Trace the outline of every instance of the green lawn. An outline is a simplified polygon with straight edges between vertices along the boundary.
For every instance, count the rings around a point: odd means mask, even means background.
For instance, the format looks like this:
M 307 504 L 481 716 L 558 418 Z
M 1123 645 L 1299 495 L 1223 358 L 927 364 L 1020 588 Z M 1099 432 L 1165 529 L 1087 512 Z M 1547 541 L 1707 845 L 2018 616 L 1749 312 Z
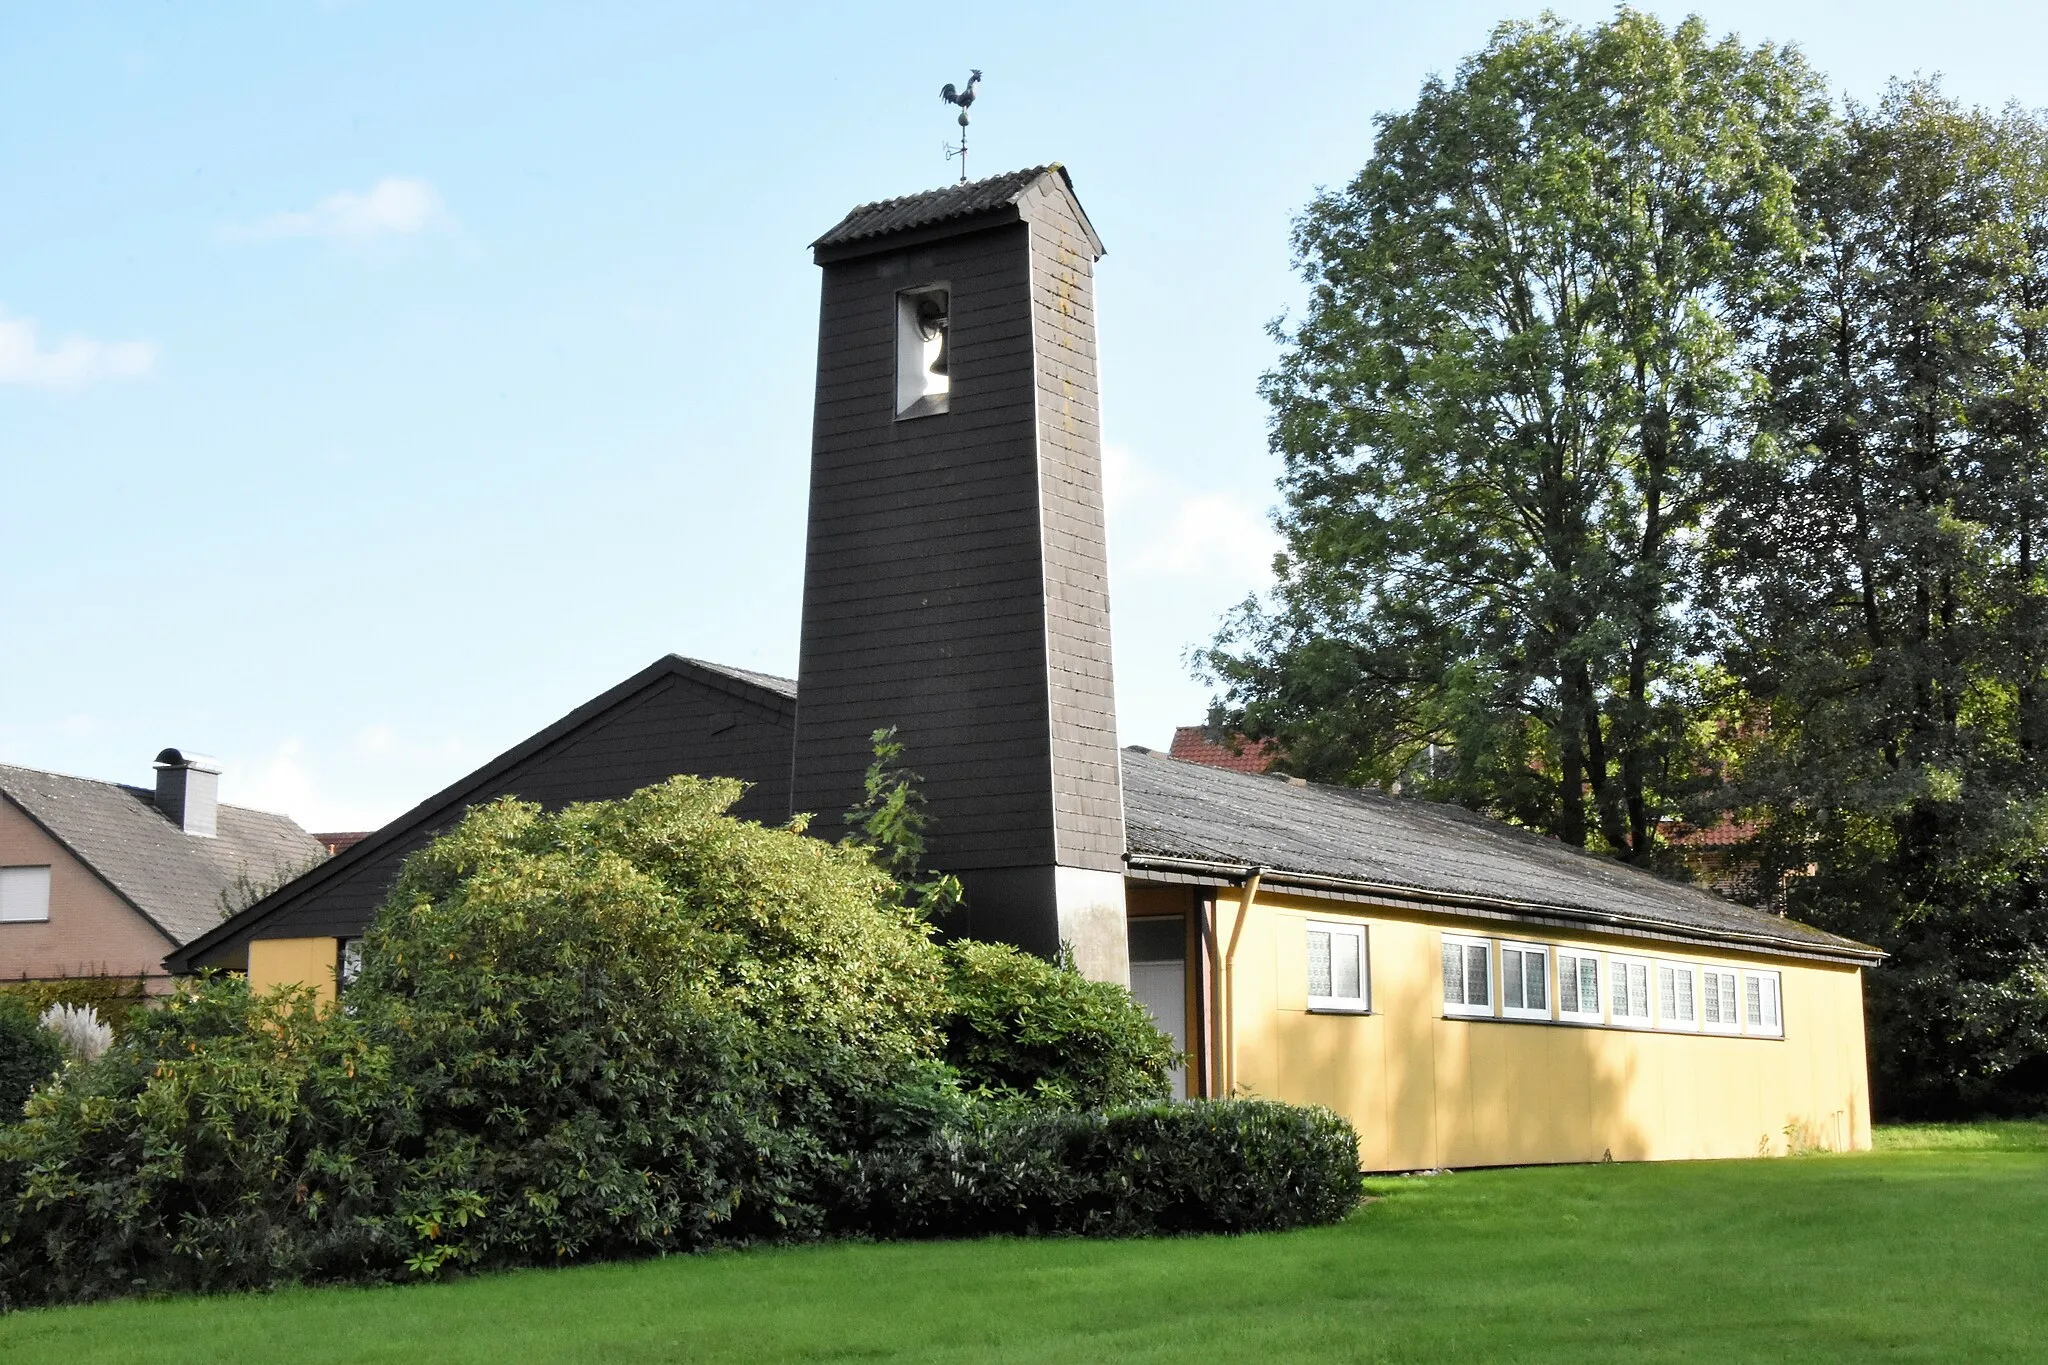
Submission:
M 168 1362 L 234 1360 L 443 1362 L 884 1359 L 1090 1362 L 1104 1360 L 1645 1360 L 1956 1359 L 2048 1360 L 2048 1124 L 1888 1129 L 1876 1154 L 1738 1162 L 1507 1170 L 1372 1181 L 1373 1202 L 1338 1228 L 1263 1237 L 1109 1243 L 1070 1241 L 835 1246 L 500 1275 L 444 1285 L 112 1304 L 0 1318 L 0 1360 Z

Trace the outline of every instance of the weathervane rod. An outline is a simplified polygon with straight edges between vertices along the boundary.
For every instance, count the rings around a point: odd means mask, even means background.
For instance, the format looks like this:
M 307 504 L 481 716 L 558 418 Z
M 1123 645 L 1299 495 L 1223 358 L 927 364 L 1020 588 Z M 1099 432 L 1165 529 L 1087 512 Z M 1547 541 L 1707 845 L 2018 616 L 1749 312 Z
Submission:
M 973 69 L 964 90 L 959 90 L 951 83 L 945 84 L 941 92 L 942 101 L 959 107 L 958 124 L 961 130 L 961 138 L 957 149 L 949 145 L 945 149 L 948 160 L 956 156 L 960 159 L 960 183 L 966 183 L 968 178 L 967 166 L 969 109 L 976 98 L 977 87 L 982 75 L 981 69 Z

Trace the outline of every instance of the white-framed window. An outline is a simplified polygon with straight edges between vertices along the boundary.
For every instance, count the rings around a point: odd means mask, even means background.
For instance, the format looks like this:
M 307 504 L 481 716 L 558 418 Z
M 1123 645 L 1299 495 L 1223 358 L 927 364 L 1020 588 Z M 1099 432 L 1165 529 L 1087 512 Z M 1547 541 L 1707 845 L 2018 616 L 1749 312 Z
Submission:
M 1366 1013 L 1370 1007 L 1369 956 L 1365 925 L 1340 921 L 1311 921 L 1307 927 L 1308 963 L 1308 1008 L 1314 1011 Z
M 1610 997 L 1610 1023 L 1622 1027 L 1648 1027 L 1652 1022 L 1650 963 L 1645 960 L 1609 955 Z
M 1749 1034 L 1766 1037 L 1783 1037 L 1783 1029 L 1780 973 L 1773 971 L 1745 971 L 1743 975 L 1744 1009 L 1744 1030 Z
M 1544 945 L 1503 942 L 1500 946 L 1500 993 L 1502 1014 L 1509 1018 L 1549 1020 L 1552 994 L 1549 988 L 1549 951 Z
M 1603 1022 L 1600 963 L 1597 954 L 1559 946 L 1556 952 L 1558 1018 L 1565 1021 L 1595 1024 Z
M 1663 1029 L 1693 1031 L 1699 1028 L 1699 1004 L 1696 969 L 1690 964 L 1660 961 L 1655 967 L 1657 998 L 1657 1026 Z
M 49 920 L 50 882 L 51 867 L 45 865 L 35 866 L 13 866 L 0 868 L 0 922 L 42 922 Z
M 1489 940 L 1444 935 L 1442 942 L 1443 997 L 1445 1015 L 1450 1016 L 1490 1016 L 1494 1014 L 1491 965 L 1491 944 Z
M 1738 989 L 1737 974 L 1729 970 L 1706 967 L 1701 970 L 1701 1016 L 1703 1029 L 1708 1032 L 1728 1034 L 1740 1032 L 1741 1022 L 1738 1010 Z
M 361 936 L 341 939 L 338 945 L 336 972 L 337 990 L 346 990 L 361 973 L 363 942 Z

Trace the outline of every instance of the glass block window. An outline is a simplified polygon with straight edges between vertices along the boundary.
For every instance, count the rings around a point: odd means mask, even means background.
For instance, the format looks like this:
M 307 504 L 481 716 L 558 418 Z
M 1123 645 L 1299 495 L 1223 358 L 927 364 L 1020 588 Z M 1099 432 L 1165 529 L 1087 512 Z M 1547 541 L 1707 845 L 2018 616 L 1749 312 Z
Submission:
M 1652 1021 L 1650 995 L 1650 964 L 1639 959 L 1609 957 L 1610 986 L 1610 1023 L 1625 1026 L 1648 1026 Z
M 1666 962 L 1657 964 L 1657 1022 L 1660 1029 L 1691 1030 L 1698 1028 L 1699 1003 L 1695 968 L 1688 964 Z
M 1313 1011 L 1366 1012 L 1369 1008 L 1369 964 L 1365 926 L 1353 923 L 1316 921 L 1307 926 L 1308 972 L 1308 1006 Z
M 1744 1031 L 1752 1035 L 1766 1037 L 1783 1037 L 1780 974 L 1773 971 L 1743 972 L 1744 1010 Z
M 1736 972 L 1708 967 L 1701 971 L 1702 1027 L 1708 1032 L 1735 1033 L 1740 1032 L 1741 1024 L 1737 1006 L 1737 977 Z
M 1490 941 L 1445 935 L 1442 942 L 1442 959 L 1445 1014 L 1450 1015 L 1469 1015 L 1492 1016 L 1494 1012 L 1491 973 L 1492 946 Z
M 1599 959 L 1595 954 L 1559 947 L 1556 952 L 1558 1019 L 1582 1023 L 1599 1023 L 1603 1021 L 1600 987 L 1601 975 Z

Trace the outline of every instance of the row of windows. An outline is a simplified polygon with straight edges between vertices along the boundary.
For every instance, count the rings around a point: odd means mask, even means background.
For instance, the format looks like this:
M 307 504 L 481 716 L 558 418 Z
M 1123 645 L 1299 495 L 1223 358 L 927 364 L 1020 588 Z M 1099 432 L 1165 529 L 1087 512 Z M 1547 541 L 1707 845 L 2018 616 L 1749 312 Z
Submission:
M 1727 968 L 1548 945 L 1445 935 L 1442 948 L 1444 1007 L 1446 1015 L 1490 1017 L 1500 1017 L 1774 1037 L 1783 1036 L 1780 974 L 1776 971 Z M 1498 992 L 1493 988 L 1495 955 L 1498 959 Z
M 1771 1037 L 1783 1037 L 1780 975 L 1777 971 L 1727 968 L 1544 944 L 1447 935 L 1442 940 L 1443 1006 L 1447 1017 L 1487 1017 Z M 1365 1012 L 1371 1009 L 1369 943 L 1365 924 L 1312 921 L 1307 928 L 1308 1003 L 1311 1010 Z

